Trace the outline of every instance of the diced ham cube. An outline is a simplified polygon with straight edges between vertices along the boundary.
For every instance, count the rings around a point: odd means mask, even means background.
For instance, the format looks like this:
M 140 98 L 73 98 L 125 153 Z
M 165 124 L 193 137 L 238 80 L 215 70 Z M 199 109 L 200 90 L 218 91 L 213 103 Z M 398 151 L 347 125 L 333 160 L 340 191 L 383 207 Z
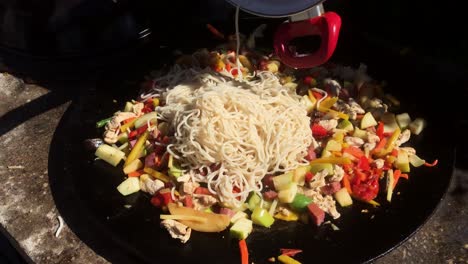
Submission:
M 335 193 L 341 189 L 341 185 L 340 182 L 332 182 L 320 188 L 322 193 L 327 195 L 331 195 Z
M 265 200 L 270 200 L 270 201 L 275 199 L 278 195 L 278 193 L 272 190 L 270 190 L 265 192 L 264 191 L 263 196 Z
M 325 216 L 325 212 L 321 209 L 314 203 L 310 203 L 307 207 L 309 215 L 313 222 L 314 223 L 318 226 L 322 224 L 324 220 Z

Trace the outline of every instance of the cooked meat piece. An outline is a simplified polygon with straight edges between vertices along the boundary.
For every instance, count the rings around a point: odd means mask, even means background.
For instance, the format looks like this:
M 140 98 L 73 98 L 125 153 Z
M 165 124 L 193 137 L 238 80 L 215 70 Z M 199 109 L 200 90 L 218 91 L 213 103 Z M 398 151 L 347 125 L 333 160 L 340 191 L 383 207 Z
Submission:
M 334 119 L 331 119 L 327 120 L 322 120 L 317 123 L 328 131 L 331 131 L 337 127 L 338 123 L 338 121 Z
M 403 144 L 409 141 L 411 134 L 411 133 L 409 129 L 405 129 L 400 135 L 395 143 L 396 146 L 398 147 Z
M 315 224 L 318 226 L 322 224 L 324 220 L 325 216 L 325 214 L 323 210 L 318 206 L 314 203 L 310 203 L 307 207 L 309 214 L 310 217 L 314 223 Z
M 161 222 L 161 226 L 167 229 L 172 238 L 179 239 L 182 243 L 186 243 L 189 239 L 191 234 L 191 228 L 188 227 L 179 222 L 175 221 L 176 220 L 166 219 L 168 220 L 164 220 Z
M 308 187 L 311 189 L 316 190 L 321 187 L 325 185 L 326 185 L 325 177 L 328 175 L 328 171 L 327 170 L 323 170 L 321 171 L 316 173 L 310 182 Z
M 218 201 L 216 198 L 211 195 L 198 194 L 194 194 L 193 197 L 193 199 L 194 209 L 199 210 L 204 210 L 217 203 Z
M 130 118 L 135 117 L 137 116 L 133 113 L 129 112 L 122 112 L 118 111 L 114 116 L 113 120 L 114 120 L 119 123 L 119 124 L 125 120 L 129 119 Z
M 289 216 L 291 213 L 287 208 L 280 206 L 281 207 L 277 207 L 279 208 L 277 209 L 279 213 L 285 216 Z
M 193 194 L 196 188 L 200 186 L 200 184 L 196 182 L 184 182 L 183 184 L 182 182 L 181 190 L 183 194 Z
M 117 142 L 118 140 L 118 130 L 106 130 L 103 135 L 104 141 L 109 144 L 113 144 Z
M 369 151 L 373 150 L 376 146 L 376 143 L 365 143 L 364 145 L 364 149 L 368 151 Z
M 338 165 L 334 165 L 334 175 L 330 177 L 330 182 L 341 182 L 344 176 L 344 171 L 342 167 Z
M 340 213 L 337 210 L 335 201 L 333 197 L 329 195 L 325 195 L 323 196 L 319 196 L 314 199 L 314 202 L 323 210 L 330 215 L 335 219 L 339 218 L 340 217 Z
M 133 109 L 133 113 L 137 116 L 143 115 L 142 114 L 142 109 L 144 108 L 144 104 L 142 103 L 138 103 L 134 105 L 132 111 Z
M 364 144 L 364 140 L 360 138 L 357 137 L 347 136 L 344 139 L 344 140 L 347 144 L 351 146 L 360 147 Z
M 140 181 L 140 189 L 143 191 L 152 195 L 161 189 L 164 188 L 165 184 L 160 180 L 157 179 L 153 180 L 148 177 L 148 178 L 143 179 L 143 177 Z
M 330 183 L 329 183 L 324 186 L 320 188 L 321 192 L 326 195 L 331 195 L 335 193 L 341 189 L 341 185 L 340 182 L 335 181 Z
M 265 200 L 269 200 L 270 201 L 275 199 L 278 195 L 278 193 L 272 190 L 270 190 L 265 192 L 264 191 L 263 196 Z
M 367 132 L 367 139 L 368 143 L 375 144 L 381 141 L 380 140 L 380 139 L 375 133 L 371 132 Z
M 375 168 L 380 169 L 384 166 L 384 160 L 382 159 L 374 159 L 376 160 L 372 161 L 372 164 Z

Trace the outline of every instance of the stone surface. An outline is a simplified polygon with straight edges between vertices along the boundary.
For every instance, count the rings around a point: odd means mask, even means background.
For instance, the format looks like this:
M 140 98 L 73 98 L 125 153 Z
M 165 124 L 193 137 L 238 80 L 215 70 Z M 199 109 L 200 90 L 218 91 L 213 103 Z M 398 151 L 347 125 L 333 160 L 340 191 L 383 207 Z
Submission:
M 24 121 L 19 124 L 8 123 L 8 131 L 0 130 L 7 133 L 0 133 L 0 178 L 2 182 L 0 186 L 0 223 L 12 236 L 29 257 L 36 263 L 107 263 L 102 257 L 98 256 L 75 236 L 73 232 L 65 225 L 57 238 L 55 234 L 59 224 L 57 211 L 49 187 L 47 175 L 49 146 L 55 129 L 69 102 L 42 100 L 39 104 L 39 114 L 30 113 L 33 109 L 17 114 Z M 468 263 L 468 231 L 466 222 L 468 218 L 467 207 L 467 179 L 468 171 L 456 170 L 449 192 L 433 216 L 415 235 L 396 249 L 374 262 L 380 264 L 413 263 Z M 26 105 L 47 94 L 49 90 L 33 85 L 26 85 L 22 88 L 4 85 L 0 94 L 0 117 L 8 116 L 15 109 Z

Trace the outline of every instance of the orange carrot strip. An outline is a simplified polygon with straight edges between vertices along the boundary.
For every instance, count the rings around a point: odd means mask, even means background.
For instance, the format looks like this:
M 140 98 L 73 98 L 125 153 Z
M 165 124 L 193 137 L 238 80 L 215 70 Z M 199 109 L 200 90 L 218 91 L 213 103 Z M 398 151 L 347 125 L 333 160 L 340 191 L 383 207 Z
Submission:
M 343 149 L 343 153 L 348 153 L 353 156 L 359 159 L 360 158 L 363 156 L 364 156 L 364 152 L 360 149 L 354 146 L 351 146 Z
M 225 38 L 224 35 L 213 26 L 210 24 L 208 24 L 206 25 L 208 29 L 209 29 L 212 34 L 219 38 L 223 39 Z
M 387 138 L 382 138 L 378 144 L 377 145 L 372 152 L 375 153 L 379 153 L 382 149 L 383 151 L 383 149 L 387 142 Z
M 144 172 L 143 170 L 140 170 L 132 172 L 127 175 L 129 177 L 137 177 L 141 176 Z
M 346 173 L 344 173 L 344 175 L 342 179 L 343 186 L 347 189 L 348 193 L 351 194 L 352 192 L 351 186 L 350 184 L 349 175 Z
M 431 163 L 427 163 L 427 162 L 423 164 L 428 167 L 433 167 L 437 165 L 438 164 L 438 160 L 437 159 L 435 160 Z
M 244 239 L 239 241 L 239 245 L 241 257 L 241 264 L 249 264 L 248 248 L 247 247 L 246 241 Z
M 399 170 L 395 170 L 393 174 L 394 179 L 393 190 L 397 184 L 399 179 L 401 176 L 401 171 Z

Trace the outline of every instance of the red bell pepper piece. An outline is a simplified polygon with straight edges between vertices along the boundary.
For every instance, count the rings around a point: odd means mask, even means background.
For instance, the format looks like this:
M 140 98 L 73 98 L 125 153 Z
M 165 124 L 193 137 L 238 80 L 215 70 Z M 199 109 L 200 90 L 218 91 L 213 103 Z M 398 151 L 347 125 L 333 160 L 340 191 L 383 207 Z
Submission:
M 368 158 L 365 156 L 361 156 L 358 162 L 357 167 L 362 170 L 365 171 L 369 171 L 370 169 L 370 164 Z
M 328 135 L 328 131 L 322 126 L 318 124 L 313 124 L 311 128 L 313 136 L 318 138 L 327 136 Z
M 308 182 L 309 182 L 313 179 L 314 175 L 312 172 L 308 171 L 307 173 L 306 171 L 305 177 L 305 181 Z
M 129 138 L 133 138 L 142 134 L 146 131 L 148 127 L 147 124 L 146 124 L 141 127 L 137 129 L 130 132 L 128 136 Z
M 197 187 L 194 191 L 195 195 L 196 194 L 211 195 L 213 194 L 209 191 L 209 189 L 205 187 Z
M 183 201 L 184 206 L 187 207 L 192 208 L 194 207 L 193 202 L 192 196 L 190 195 L 186 195 Z
M 384 136 L 384 123 L 380 121 L 378 124 L 378 126 L 376 132 L 377 136 L 382 140 L 382 139 Z
M 280 249 L 281 253 L 281 254 L 286 255 L 292 257 L 293 257 L 297 254 L 302 252 L 302 250 L 300 249 L 292 249 L 282 248 Z

